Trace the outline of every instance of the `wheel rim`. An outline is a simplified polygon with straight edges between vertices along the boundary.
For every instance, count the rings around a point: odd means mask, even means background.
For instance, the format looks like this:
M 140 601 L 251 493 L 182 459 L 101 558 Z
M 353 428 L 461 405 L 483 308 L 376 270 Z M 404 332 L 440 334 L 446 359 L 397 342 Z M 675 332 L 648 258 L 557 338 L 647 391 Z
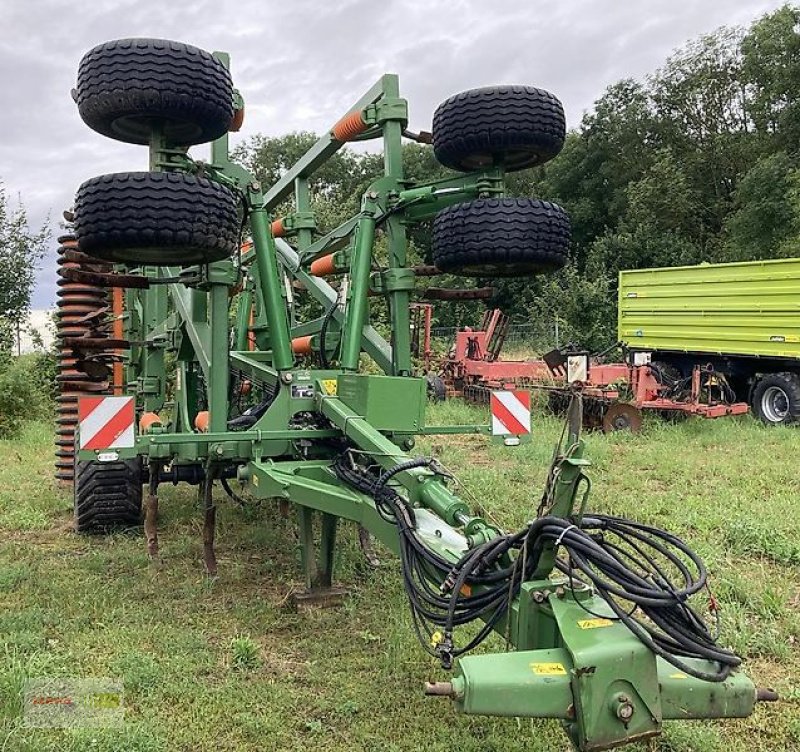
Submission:
M 776 423 L 784 422 L 788 416 L 789 412 L 789 399 L 787 394 L 780 386 L 770 386 L 765 391 L 762 397 L 761 404 L 762 412 L 769 421 Z

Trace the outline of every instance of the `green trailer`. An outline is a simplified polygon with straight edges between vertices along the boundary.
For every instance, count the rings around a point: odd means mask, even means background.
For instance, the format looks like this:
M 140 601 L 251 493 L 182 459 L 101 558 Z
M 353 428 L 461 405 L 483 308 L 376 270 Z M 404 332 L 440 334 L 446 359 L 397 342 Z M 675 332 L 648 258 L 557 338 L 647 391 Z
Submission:
M 737 399 L 749 402 L 754 414 L 767 424 L 789 424 L 800 420 L 800 258 L 621 271 L 619 278 L 618 337 L 630 351 L 651 353 L 654 362 L 685 377 L 691 374 L 695 365 L 710 365 L 725 376 Z

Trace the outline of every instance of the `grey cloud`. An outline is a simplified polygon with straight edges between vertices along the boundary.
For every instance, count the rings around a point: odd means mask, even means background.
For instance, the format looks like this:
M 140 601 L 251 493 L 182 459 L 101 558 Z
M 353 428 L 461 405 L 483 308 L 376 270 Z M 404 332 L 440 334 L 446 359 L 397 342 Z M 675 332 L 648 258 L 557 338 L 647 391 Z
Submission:
M 652 0 L 648 3 L 613 0 L 569 0 L 557 3 L 534 0 L 354 0 L 169 0 L 95 0 L 91 3 L 60 0 L 3 1 L 0 5 L 0 72 L 0 102 L 3 109 L 0 174 L 11 195 L 21 193 L 33 225 L 38 226 L 49 216 L 57 236 L 56 223 L 82 180 L 100 173 L 143 168 L 147 161 L 143 149 L 106 140 L 84 127 L 70 98 L 78 62 L 84 51 L 107 39 L 131 36 L 162 36 L 183 40 L 208 49 L 230 50 L 234 77 L 248 103 L 248 115 L 238 141 L 260 132 L 273 135 L 300 129 L 321 131 L 329 127 L 382 72 L 398 72 L 404 96 L 409 99 L 412 127 L 427 128 L 437 103 L 458 90 L 494 83 L 531 83 L 550 89 L 563 100 L 572 127 L 608 85 L 623 77 L 643 77 L 658 68 L 674 48 L 721 25 L 743 24 L 783 3 L 779 0 Z M 33 305 L 43 307 L 53 302 L 55 287 L 52 257 L 42 270 Z

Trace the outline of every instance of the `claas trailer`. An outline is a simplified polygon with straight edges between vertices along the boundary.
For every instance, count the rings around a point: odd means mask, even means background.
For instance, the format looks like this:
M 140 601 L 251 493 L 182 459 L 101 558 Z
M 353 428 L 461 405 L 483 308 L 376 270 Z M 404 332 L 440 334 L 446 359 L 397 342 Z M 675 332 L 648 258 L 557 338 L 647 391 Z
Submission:
M 696 366 L 710 366 L 724 376 L 738 399 L 749 403 L 754 414 L 768 425 L 795 424 L 800 418 L 800 258 L 621 271 L 619 275 L 618 334 L 620 341 L 633 352 L 646 352 L 668 372 L 686 378 Z

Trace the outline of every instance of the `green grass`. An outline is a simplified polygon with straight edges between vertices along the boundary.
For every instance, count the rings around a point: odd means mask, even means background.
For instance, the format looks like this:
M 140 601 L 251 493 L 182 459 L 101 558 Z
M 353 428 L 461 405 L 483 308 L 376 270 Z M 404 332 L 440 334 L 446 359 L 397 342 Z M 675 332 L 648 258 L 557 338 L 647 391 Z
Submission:
M 302 583 L 293 525 L 270 504 L 247 510 L 223 504 L 218 527 L 219 578 L 209 582 L 202 573 L 201 525 L 192 489 L 163 488 L 160 526 L 163 567 L 150 566 L 140 534 L 83 539 L 70 531 L 70 494 L 52 484 L 50 427 L 34 424 L 18 442 L 0 442 L 4 462 L 0 468 L 0 752 L 168 752 L 286 750 L 458 750 L 468 752 L 566 750 L 566 741 L 556 723 L 460 716 L 444 701 L 422 697 L 422 681 L 443 678 L 443 672 L 415 645 L 395 559 L 384 551 L 382 568 L 372 573 L 363 568 L 353 527 L 344 525 L 338 562 L 339 580 L 352 594 L 339 608 L 297 613 L 288 606 L 287 594 Z M 761 705 L 750 719 L 712 723 L 670 723 L 662 738 L 639 750 L 752 752 L 800 749 L 800 481 L 797 470 L 800 430 L 767 430 L 748 418 L 668 425 L 648 420 L 641 435 L 588 436 L 594 486 L 591 508 L 638 518 L 682 534 L 709 562 L 714 590 L 723 606 L 723 642 L 743 653 L 747 669 L 759 685 L 774 686 L 785 699 L 776 705 Z M 511 449 L 489 444 L 483 436 L 433 437 L 419 442 L 418 451 L 435 454 L 458 476 L 464 497 L 510 529 L 520 525 L 535 512 L 559 422 L 536 415 L 532 444 Z M 31 731 L 21 726 L 20 688 L 26 676 L 121 677 L 125 687 L 126 722 L 122 728 L 102 731 Z M 430 423 L 484 421 L 486 411 L 453 402 L 433 408 Z

